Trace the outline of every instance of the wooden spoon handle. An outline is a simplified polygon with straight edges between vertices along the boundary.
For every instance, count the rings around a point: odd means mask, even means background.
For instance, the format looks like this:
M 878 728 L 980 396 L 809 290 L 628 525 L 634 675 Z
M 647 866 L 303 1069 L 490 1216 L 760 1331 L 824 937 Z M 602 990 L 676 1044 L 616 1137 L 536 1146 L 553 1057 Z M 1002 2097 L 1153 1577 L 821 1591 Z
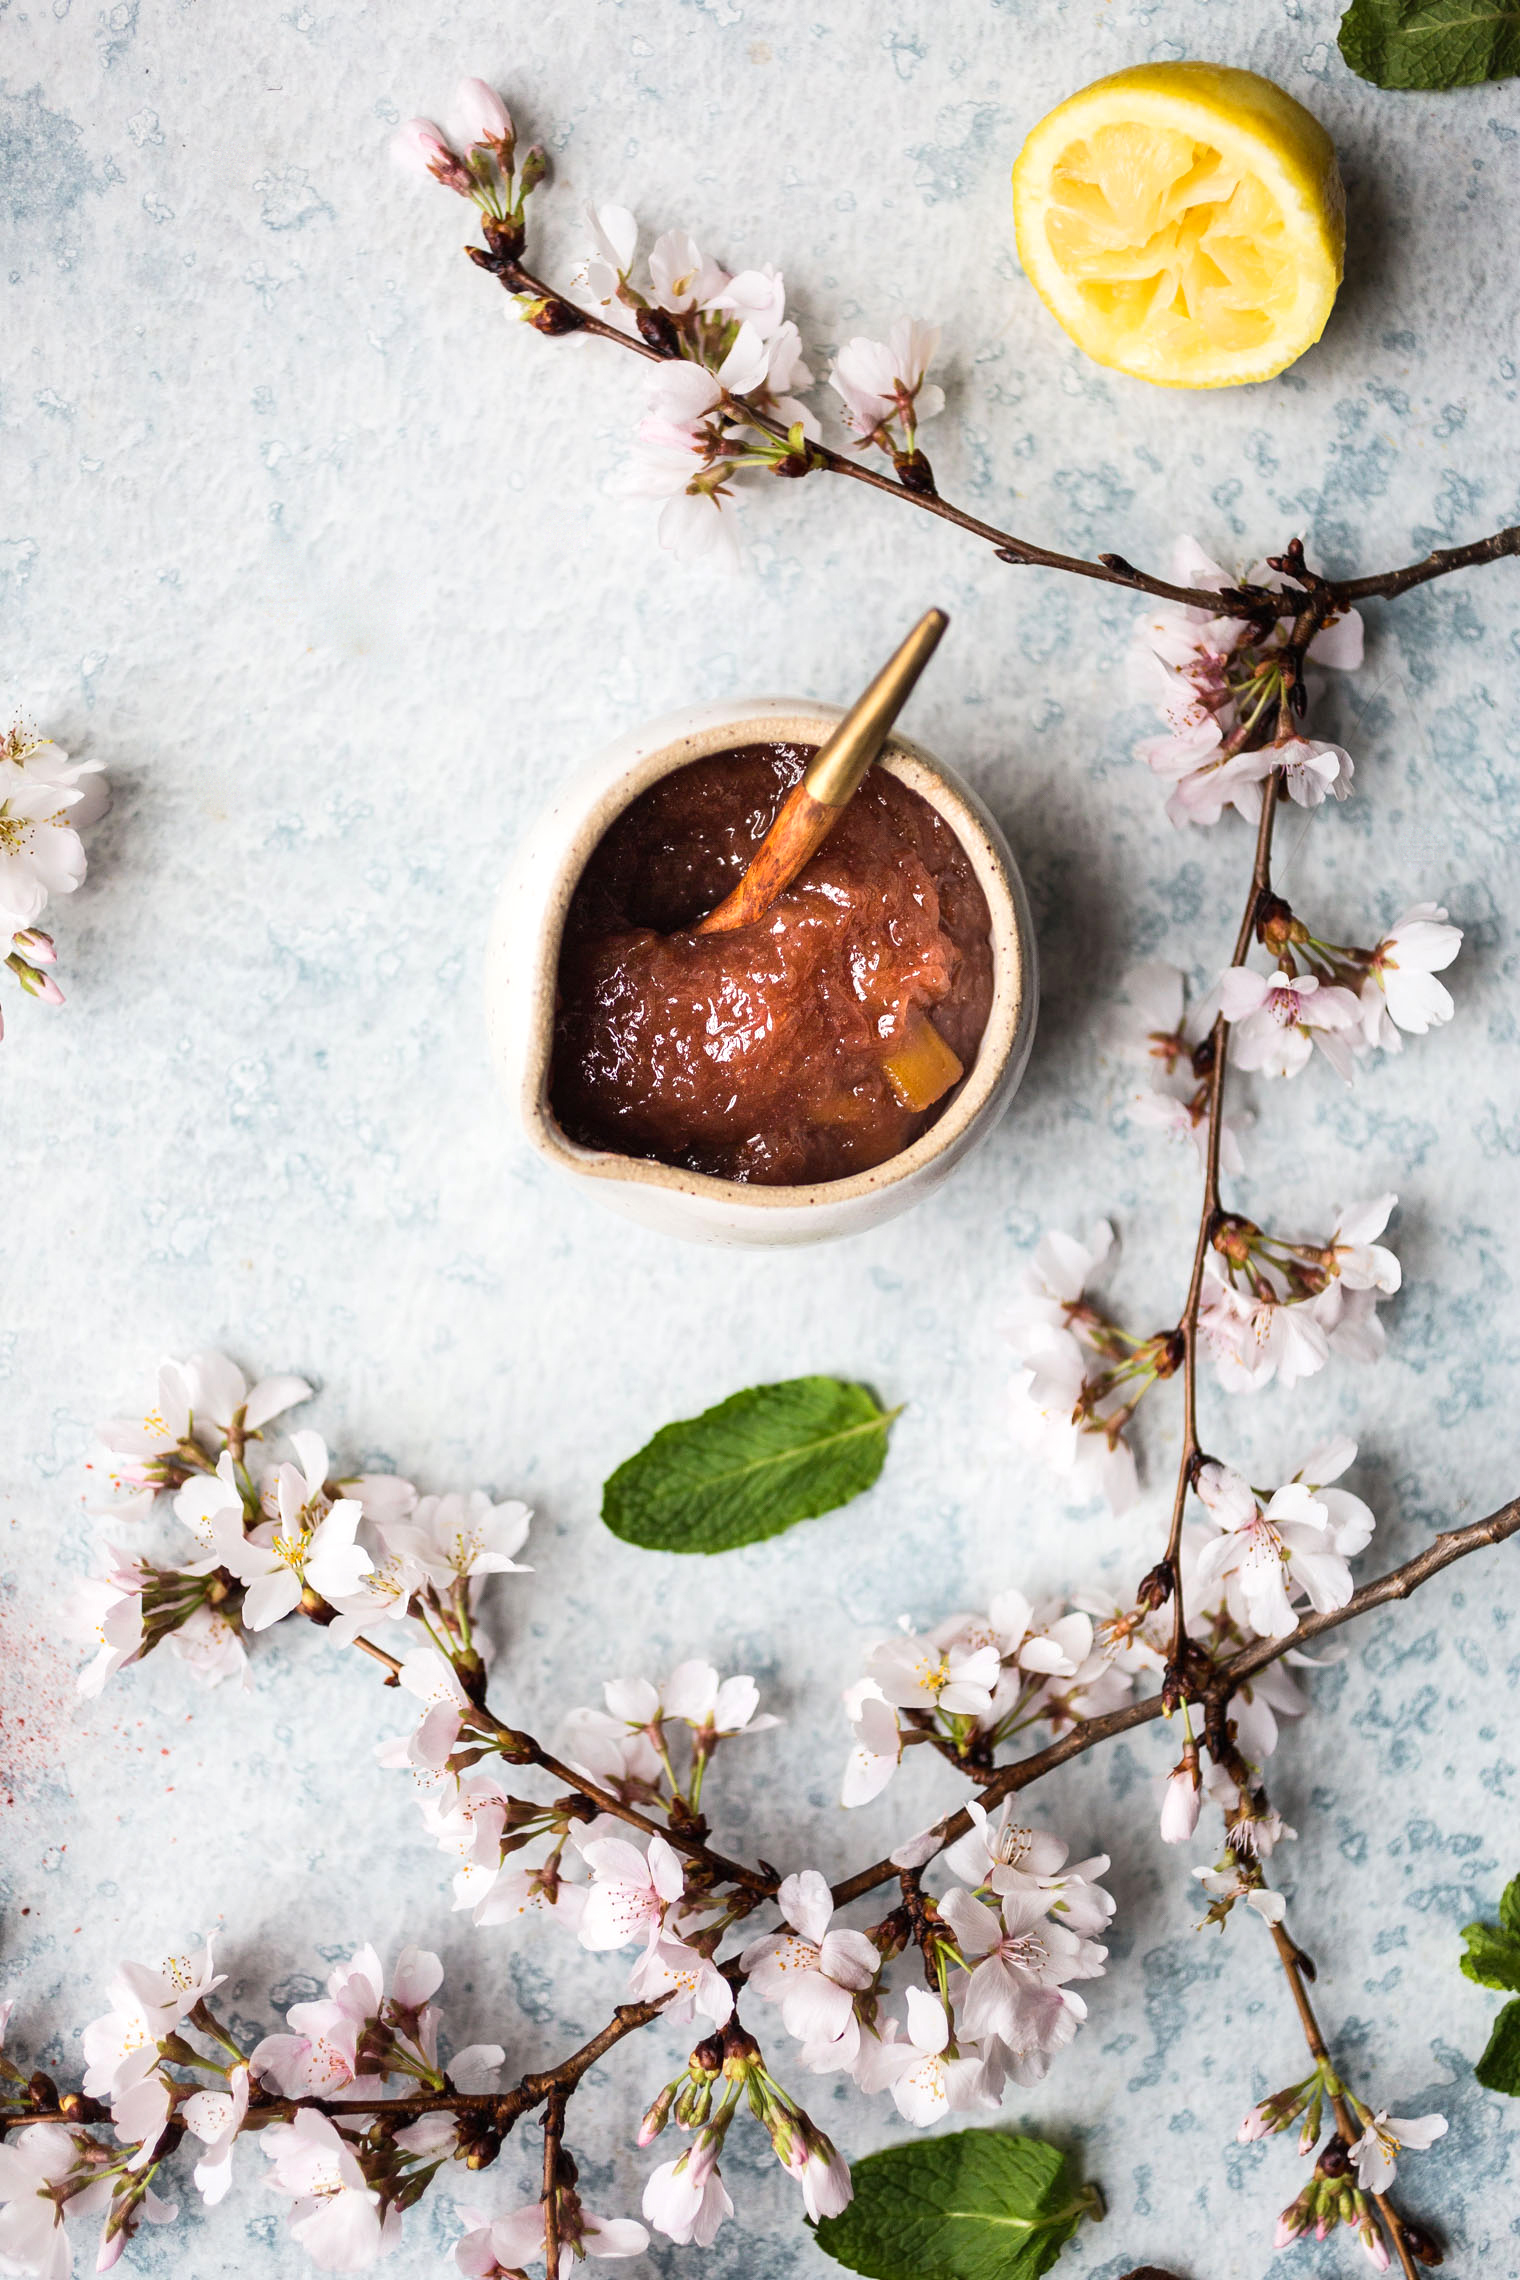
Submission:
M 950 621 L 944 611 L 929 610 L 820 749 L 788 797 L 736 888 L 692 930 L 700 935 L 735 930 L 760 918 L 787 888 L 831 830 L 882 749 L 901 710 Z

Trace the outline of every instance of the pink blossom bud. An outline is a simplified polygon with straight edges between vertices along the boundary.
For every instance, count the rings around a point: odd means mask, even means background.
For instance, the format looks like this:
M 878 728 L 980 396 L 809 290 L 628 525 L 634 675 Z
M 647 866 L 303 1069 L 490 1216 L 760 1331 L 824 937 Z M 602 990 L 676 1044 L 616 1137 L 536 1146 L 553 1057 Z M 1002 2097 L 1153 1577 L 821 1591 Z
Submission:
M 1367 2255 L 1377 2270 L 1386 2271 L 1390 2264 L 1389 2252 L 1380 2234 L 1372 2223 L 1358 2228 L 1358 2236 Z
M 56 962 L 56 950 L 53 938 L 39 929 L 26 928 L 18 931 L 13 935 L 13 948 L 36 966 L 51 965 Z
M 1160 1831 L 1163 1841 L 1173 1844 L 1185 1843 L 1190 1840 L 1197 1826 L 1200 1808 L 1200 1786 L 1196 1752 L 1185 1753 L 1183 1760 L 1173 1771 L 1167 1781 L 1160 1818 Z
M 465 197 L 473 197 L 475 185 L 464 163 L 446 142 L 438 128 L 430 121 L 418 118 L 406 122 L 393 139 L 392 148 L 400 161 L 413 170 L 419 169 Z
M 1262 2105 L 1257 2105 L 1252 2108 L 1243 2120 L 1237 2132 L 1237 2142 L 1243 2144 L 1257 2141 L 1271 2133 L 1271 2126 L 1266 2117 Z
M 123 2254 L 127 2241 L 127 2228 L 123 2226 L 114 2231 L 107 2229 L 101 2239 L 95 2270 L 97 2274 L 105 2272 L 115 2266 Z
M 52 977 L 39 971 L 16 952 L 12 952 L 4 962 L 17 977 L 24 991 L 48 1004 L 60 1006 L 65 1002 L 64 995 Z
M 510 145 L 515 141 L 515 129 L 509 113 L 495 90 L 480 78 L 467 78 L 461 82 L 456 95 L 456 111 L 462 122 L 465 141 L 469 144 Z
M 666 2126 L 678 2085 L 670 2082 L 660 2092 L 642 2118 L 636 2140 L 637 2145 L 642 2148 L 648 2145 Z
M 1273 2245 L 1275 2250 L 1280 2250 L 1298 2238 L 1303 2228 L 1297 2202 L 1280 2213 L 1274 2233 Z

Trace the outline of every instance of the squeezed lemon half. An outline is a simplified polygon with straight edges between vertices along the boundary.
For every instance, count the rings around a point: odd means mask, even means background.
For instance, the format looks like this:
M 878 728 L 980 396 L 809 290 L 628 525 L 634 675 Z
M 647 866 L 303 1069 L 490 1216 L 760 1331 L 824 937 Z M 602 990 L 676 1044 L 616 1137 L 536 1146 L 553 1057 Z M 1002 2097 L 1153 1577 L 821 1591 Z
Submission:
M 1099 80 L 1066 100 L 1030 133 L 1013 168 L 1013 204 L 1019 255 L 1027 276 L 1064 330 L 1093 360 L 1162 386 L 1206 388 L 1263 380 L 1281 372 L 1321 336 L 1343 272 L 1345 196 L 1330 136 L 1313 116 L 1275 84 L 1253 73 L 1194 61 L 1138 66 Z

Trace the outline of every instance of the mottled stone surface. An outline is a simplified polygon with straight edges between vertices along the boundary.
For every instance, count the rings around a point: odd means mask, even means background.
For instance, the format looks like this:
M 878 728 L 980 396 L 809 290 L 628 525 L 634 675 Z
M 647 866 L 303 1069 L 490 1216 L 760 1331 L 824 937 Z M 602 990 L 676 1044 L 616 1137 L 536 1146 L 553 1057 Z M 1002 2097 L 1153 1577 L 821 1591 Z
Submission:
M 8 219 L 0 559 L 9 685 L 64 742 L 106 760 L 117 795 L 82 894 L 56 914 L 68 1011 L 7 1003 L 3 1340 L 7 1795 L 3 1973 L 22 2047 L 67 2070 L 113 1964 L 220 1925 L 238 2017 L 266 2022 L 360 1938 L 440 1947 L 457 2039 L 492 2033 L 533 2064 L 606 2015 L 622 1973 L 543 1934 L 472 1933 L 373 1740 L 401 1722 L 369 1673 L 287 1626 L 257 1653 L 252 1693 L 203 1694 L 165 1657 L 78 1709 L 56 1609 L 93 1554 L 81 1474 L 91 1422 L 138 1399 L 159 1353 L 222 1342 L 249 1366 L 306 1371 L 330 1442 L 437 1487 L 483 1482 L 535 1502 L 534 1573 L 496 1594 L 501 1700 L 546 1726 L 607 1677 L 704 1649 L 758 1675 L 786 1727 L 735 1749 L 709 1794 L 729 1844 L 843 1869 L 951 1794 L 931 1767 L 847 1826 L 833 1805 L 845 1739 L 836 1696 L 880 1626 L 943 1614 L 1011 1581 L 1037 1590 L 1132 1576 L 1154 1556 L 1176 1415 L 1164 1394 L 1145 1423 L 1146 1501 L 1121 1523 L 1079 1507 L 1011 1450 L 999 1313 L 1040 1228 L 1111 1212 L 1125 1239 L 1115 1290 L 1142 1329 L 1174 1314 L 1192 1235 L 1194 1173 L 1127 1120 L 1128 1078 L 1096 1044 L 1115 975 L 1139 953 L 1213 973 L 1234 930 L 1248 853 L 1242 828 L 1179 837 L 1129 748 L 1141 727 L 1118 666 L 1132 606 L 1120 596 L 1005 568 L 952 531 L 820 479 L 752 499 L 748 578 L 724 583 L 658 555 L 647 510 L 611 495 L 639 391 L 613 352 L 524 332 L 459 253 L 466 213 L 384 163 L 389 126 L 473 69 L 494 76 L 556 156 L 547 252 L 572 258 L 581 197 L 625 198 L 655 227 L 688 222 L 727 263 L 781 262 L 808 340 L 823 346 L 910 309 L 943 318 L 951 403 L 932 445 L 944 487 L 979 513 L 1057 542 L 1159 560 L 1177 527 L 1247 555 L 1302 529 L 1333 568 L 1376 566 L 1514 518 L 1516 88 L 1401 99 L 1347 76 L 1330 3 L 806 6 L 775 0 L 204 6 L 33 0 L 2 13 L 0 167 Z M 930 600 L 956 621 L 909 725 L 974 780 L 1008 827 L 1035 898 L 1046 975 L 1041 1039 L 1015 1112 L 943 1194 L 900 1225 L 830 1250 L 758 1257 L 690 1252 L 602 1215 L 516 1150 L 486 1062 L 477 987 L 489 907 L 514 843 L 552 786 L 609 735 L 690 698 L 788 689 L 837 700 Z M 1352 937 L 1433 895 L 1468 929 L 1456 1025 L 1359 1074 L 1258 1090 L 1244 1205 L 1310 1230 L 1343 1198 L 1395 1187 L 1405 1276 L 1385 1365 L 1203 1410 L 1208 1445 L 1273 1478 L 1333 1423 L 1361 1437 L 1360 1486 L 1383 1517 L 1366 1574 L 1515 1488 L 1516 865 L 1520 577 L 1510 565 L 1375 612 L 1366 665 L 1333 713 L 1357 757 L 1357 797 L 1282 841 L 1286 890 Z M 1458 1929 L 1519 1866 L 1514 1553 L 1490 1556 L 1352 1632 L 1273 1776 L 1300 1839 L 1281 1865 L 1337 2050 L 1379 2104 L 1450 2114 L 1451 2136 L 1409 2166 L 1410 2197 L 1486 2280 L 1520 2272 L 1510 2106 L 1470 2077 L 1496 1999 L 1458 1977 Z M 1275 385 L 1199 398 L 1164 396 L 1088 366 L 1035 305 L 1013 258 L 1006 171 L 1028 124 L 1099 69 L 1185 53 L 1258 64 L 1314 106 L 1337 138 L 1351 194 L 1350 275 L 1325 343 Z M 1074 2053 L 1008 2111 L 1071 2145 L 1111 2207 L 1061 2267 L 1104 2280 L 1151 2260 L 1198 2280 L 1267 2273 L 1273 2216 L 1299 2182 L 1291 2150 L 1233 2144 L 1244 2106 L 1299 2069 L 1295 2033 L 1259 1926 L 1200 1933 L 1185 1862 L 1154 1835 L 1163 1740 L 1146 1730 L 1051 1782 L 1044 1817 L 1114 1863 L 1114 1959 Z M 907 1410 L 871 1502 L 708 1569 L 625 1550 L 599 1528 L 599 1482 L 652 1428 L 751 1381 L 815 1368 L 864 1376 Z M 230 2202 L 132 2247 L 135 2269 L 251 2279 L 301 2268 L 249 2148 Z M 629 2045 L 577 2104 L 574 2135 L 594 2206 L 637 2203 L 629 2121 L 680 2043 L 674 2032 Z M 730 2167 L 742 2214 L 705 2261 L 715 2275 L 823 2271 L 768 2151 L 739 2131 Z M 388 2266 L 398 2277 L 437 2271 L 457 2228 L 440 2194 Z M 892 2138 L 895 2115 L 825 2091 L 814 2107 L 856 2152 Z M 531 2129 L 478 2194 L 510 2206 L 538 2161 Z M 1297 2270 L 1345 2273 L 1355 2249 L 1297 2250 Z

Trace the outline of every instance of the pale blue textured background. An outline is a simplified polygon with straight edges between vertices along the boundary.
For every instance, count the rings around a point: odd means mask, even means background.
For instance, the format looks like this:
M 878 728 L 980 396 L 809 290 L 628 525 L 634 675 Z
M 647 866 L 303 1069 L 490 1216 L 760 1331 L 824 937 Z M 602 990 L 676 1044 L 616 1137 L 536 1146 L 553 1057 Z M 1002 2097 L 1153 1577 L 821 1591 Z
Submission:
M 535 1577 L 501 1592 L 502 1702 L 545 1725 L 608 1676 L 705 1648 L 760 1675 L 786 1729 L 740 1748 L 711 1805 L 730 1843 L 842 1870 L 926 1811 L 935 1768 L 848 1827 L 831 1807 L 845 1743 L 835 1699 L 879 1625 L 940 1614 L 998 1587 L 1133 1577 L 1155 1554 L 1174 1413 L 1157 1398 L 1145 1506 L 1121 1523 L 1067 1505 L 1010 1451 L 999 1311 L 1039 1228 L 1112 1210 L 1127 1245 L 1116 1288 L 1142 1328 L 1174 1314 L 1196 1205 L 1191 1167 L 1125 1124 L 1126 1081 L 1093 1042 L 1114 975 L 1137 953 L 1213 969 L 1233 932 L 1248 851 L 1240 828 L 1179 838 L 1128 748 L 1141 727 L 1117 670 L 1131 603 L 1002 566 L 951 531 L 820 479 L 753 499 L 747 583 L 675 567 L 609 486 L 638 409 L 637 375 L 609 350 L 527 334 L 459 254 L 467 212 L 384 162 L 390 125 L 482 71 L 554 150 L 550 266 L 575 253 L 582 196 L 626 199 L 655 227 L 687 222 L 729 266 L 777 259 L 816 344 L 915 310 L 944 320 L 951 406 L 930 446 L 948 492 L 1039 537 L 1159 562 L 1176 527 L 1248 553 L 1304 529 L 1332 568 L 1373 567 L 1516 518 L 1516 87 L 1400 99 L 1347 76 L 1326 1 L 1077 5 L 766 0 L 207 6 L 55 0 L 0 10 L 0 152 L 7 220 L 0 538 L 6 686 L 68 744 L 106 760 L 117 795 L 81 896 L 57 912 L 68 1012 L 6 1004 L 4 1432 L 11 1687 L 41 1706 L 4 1845 L 4 1964 L 22 2042 L 67 2069 L 112 1965 L 222 1923 L 241 2016 L 263 2020 L 358 1938 L 440 1945 L 459 2038 L 499 2031 L 517 2065 L 556 2054 L 616 1999 L 619 1965 L 461 1922 L 400 1780 L 370 1763 L 394 1700 L 304 1632 L 264 1643 L 251 1696 L 204 1695 L 165 1657 L 70 1714 L 57 1598 L 91 1557 L 80 1470 L 91 1422 L 145 1391 L 156 1355 L 209 1342 L 322 1383 L 310 1422 L 433 1487 L 484 1482 L 536 1502 Z M 835 1249 L 761 1257 L 690 1252 L 606 1217 L 514 1149 L 484 1056 L 477 984 L 489 907 L 514 842 L 552 785 L 611 734 L 689 698 L 781 690 L 839 699 L 931 599 L 956 621 L 909 725 L 975 780 L 1009 828 L 1037 908 L 1047 993 L 1032 1073 L 993 1144 L 909 1221 Z M 1429 894 L 1468 929 L 1456 1024 L 1340 1090 L 1326 1072 L 1261 1095 L 1244 1201 L 1307 1231 L 1344 1197 L 1396 1187 L 1406 1280 L 1385 1365 L 1204 1413 L 1207 1441 L 1268 1476 L 1334 1420 L 1362 1434 L 1361 1486 L 1383 1516 L 1368 1573 L 1515 1489 L 1516 794 L 1520 570 L 1509 564 L 1374 613 L 1367 665 L 1335 715 L 1358 755 L 1357 799 L 1282 842 L 1288 891 L 1351 937 Z M 1409 2202 L 1449 2235 L 1454 2272 L 1519 2273 L 1512 2107 L 1470 2079 L 1495 2000 L 1457 1976 L 1458 1929 L 1519 1866 L 1513 1550 L 1360 1627 L 1272 1778 L 1304 1840 L 1280 1860 L 1337 2050 L 1379 2102 L 1451 2115 L 1451 2136 L 1408 2168 Z M 1057 335 L 1016 270 L 1005 175 L 1025 129 L 1098 70 L 1188 53 L 1259 65 L 1312 105 L 1336 136 L 1350 191 L 1349 277 L 1324 345 L 1269 387 L 1176 399 L 1098 372 Z M 1153 1830 L 1162 1739 L 1146 1731 L 1050 1784 L 1045 1817 L 1115 1859 L 1115 1960 L 1072 2057 L 1010 2111 L 1072 2145 L 1112 2208 L 1062 2266 L 1104 2280 L 1151 2259 L 1198 2280 L 1266 2273 L 1273 2217 L 1300 2179 L 1289 2148 L 1232 2143 L 1250 2097 L 1300 2070 L 1295 2032 L 1260 1928 L 1199 1934 L 1184 1861 Z M 908 1409 L 873 1501 L 712 1569 L 637 1555 L 601 1533 L 598 1484 L 653 1426 L 753 1380 L 809 1368 L 866 1376 Z M 230 2203 L 131 2250 L 136 2269 L 250 2279 L 301 2268 L 248 2150 Z M 627 2121 L 680 2047 L 675 2032 L 627 2047 L 574 2109 L 593 2205 L 637 2204 Z M 731 2165 L 742 2215 L 706 2261 L 716 2275 L 818 2273 L 790 2188 L 742 2132 Z M 431 2274 L 453 2234 L 441 2196 L 388 2269 Z M 886 2141 L 894 2116 L 816 2100 L 852 2152 Z M 532 2129 L 482 2184 L 504 2206 L 538 2160 Z M 1360 2269 L 1340 2243 L 1295 2251 L 1293 2270 Z

